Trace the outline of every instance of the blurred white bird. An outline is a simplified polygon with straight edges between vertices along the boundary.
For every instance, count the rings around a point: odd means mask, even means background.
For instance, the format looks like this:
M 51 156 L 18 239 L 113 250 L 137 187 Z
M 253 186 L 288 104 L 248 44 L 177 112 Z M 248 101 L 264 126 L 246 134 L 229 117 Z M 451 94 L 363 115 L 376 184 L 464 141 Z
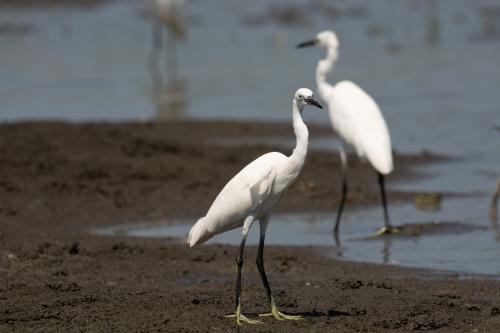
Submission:
M 181 40 L 185 38 L 186 32 L 182 10 L 184 4 L 184 0 L 147 0 L 148 2 L 152 20 L 153 35 L 152 48 L 148 64 L 151 70 L 157 70 L 159 58 L 163 44 L 162 30 L 165 29 L 167 31 L 168 41 L 166 49 L 167 53 L 167 68 L 172 80 L 175 80 L 177 64 L 176 46 L 177 40 Z
M 389 221 L 384 183 L 384 177 L 393 171 L 393 162 L 390 135 L 384 118 L 376 102 L 363 90 L 351 81 L 342 81 L 333 86 L 326 81 L 326 75 L 331 72 L 338 57 L 338 40 L 336 34 L 332 31 L 324 31 L 317 34 L 315 39 L 298 44 L 298 48 L 313 46 L 327 49 L 327 57 L 318 62 L 316 70 L 316 79 L 318 91 L 321 98 L 327 105 L 332 125 L 344 143 L 354 148 L 358 156 L 369 161 L 378 174 L 378 180 L 381 192 L 384 215 L 384 226 L 375 235 L 398 232 L 399 228 L 392 227 Z M 343 144 L 340 149 L 343 176 L 342 187 L 342 195 L 333 232 L 337 235 L 347 192 L 347 182 L 346 178 L 347 158 Z
M 188 243 L 192 247 L 205 241 L 220 233 L 243 226 L 241 243 L 237 260 L 236 309 L 235 314 L 226 317 L 236 318 L 237 324 L 241 325 L 241 322 L 254 323 L 259 323 L 260 321 L 249 319 L 242 314 L 241 307 L 241 272 L 245 242 L 249 229 L 255 220 L 259 220 L 260 228 L 260 239 L 257 258 L 257 264 L 271 307 L 271 312 L 259 316 L 272 316 L 279 320 L 289 319 L 293 320 L 300 319 L 300 316 L 289 316 L 278 311 L 264 270 L 263 251 L 265 235 L 272 209 L 280 199 L 285 191 L 300 173 L 306 157 L 308 144 L 308 130 L 302 119 L 301 114 L 305 105 L 312 105 L 322 108 L 320 104 L 314 100 L 312 91 L 306 88 L 300 88 L 294 95 L 292 112 L 293 116 L 293 126 L 296 137 L 296 146 L 292 154 L 288 157 L 278 152 L 273 152 L 262 155 L 244 168 L 226 184 L 213 203 L 205 216 L 199 219 L 189 232 Z

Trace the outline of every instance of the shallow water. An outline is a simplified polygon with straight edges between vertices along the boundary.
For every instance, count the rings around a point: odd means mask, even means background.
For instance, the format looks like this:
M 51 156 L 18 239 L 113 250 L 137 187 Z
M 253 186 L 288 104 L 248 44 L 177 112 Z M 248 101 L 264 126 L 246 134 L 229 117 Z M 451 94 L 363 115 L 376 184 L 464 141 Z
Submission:
M 338 33 L 341 44 L 340 60 L 329 80 L 351 79 L 368 91 L 379 103 L 389 125 L 394 148 L 401 152 L 418 152 L 425 150 L 458 158 L 452 162 L 434 164 L 421 169 L 427 176 L 414 182 L 388 183 L 393 189 L 478 194 L 473 197 L 456 197 L 444 200 L 442 210 L 434 213 L 417 211 L 413 206 L 391 206 L 391 214 L 396 224 L 443 220 L 487 226 L 488 199 L 500 175 L 500 132 L 490 130 L 500 124 L 500 7 L 496 0 L 358 1 L 301 1 L 279 2 L 289 10 L 282 21 L 265 16 L 273 2 L 258 0 L 245 2 L 233 0 L 207 1 L 187 1 L 185 10 L 188 38 L 178 45 L 178 81 L 166 78 L 163 57 L 161 63 L 162 85 L 147 69 L 146 62 L 150 51 L 151 28 L 139 1 L 115 1 L 93 10 L 70 9 L 59 7 L 47 9 L 1 9 L 0 23 L 33 27 L 24 34 L 0 33 L 0 101 L 0 121 L 15 121 L 29 119 L 56 119 L 74 121 L 161 119 L 199 119 L 272 120 L 289 121 L 291 95 L 300 85 L 315 88 L 313 73 L 316 62 L 325 53 L 313 49 L 295 50 L 296 43 L 310 38 L 320 30 L 334 28 Z M 346 212 L 342 233 L 342 255 L 348 259 L 453 269 L 500 274 L 495 263 L 500 253 L 493 231 L 432 235 L 413 239 L 393 238 L 388 256 L 383 252 L 384 242 L 354 240 L 375 230 L 381 223 L 380 208 Z M 308 213 L 296 216 L 275 216 L 269 232 L 269 242 L 276 244 L 322 244 L 332 246 L 332 253 L 338 252 L 329 233 L 333 215 Z M 325 112 L 309 110 L 304 115 L 307 121 L 328 125 L 329 120 Z M 312 149 L 335 150 L 335 144 L 328 139 L 311 139 Z M 240 236 L 229 233 L 214 240 L 236 244 Z M 187 226 L 180 226 L 168 231 L 172 236 L 186 234 Z M 150 234 L 160 232 L 140 227 L 133 232 Z M 286 148 L 293 144 L 292 138 L 276 142 Z M 290 237 L 281 237 L 277 230 L 289 230 Z
M 480 195 L 475 197 L 444 199 L 438 213 L 422 211 L 410 204 L 391 207 L 391 217 L 400 226 L 419 224 L 425 224 L 428 228 L 420 234 L 403 232 L 399 235 L 380 237 L 370 237 L 383 223 L 381 207 L 351 211 L 348 207 L 341 228 L 341 235 L 337 241 L 331 232 L 336 214 L 327 213 L 275 214 L 269 227 L 266 238 L 266 244 L 283 245 L 321 246 L 320 252 L 324 255 L 355 261 L 393 264 L 416 267 L 422 267 L 471 273 L 490 274 L 500 275 L 500 230 L 488 222 L 484 200 Z M 97 234 L 111 236 L 158 237 L 173 237 L 175 241 L 184 242 L 187 234 L 194 221 L 168 220 L 117 226 L 92 230 Z M 241 239 L 241 229 L 236 229 L 216 236 L 207 242 L 238 245 Z M 247 244 L 258 245 L 258 225 L 254 224 L 248 237 Z M 467 208 L 467 215 L 462 214 L 464 204 Z
M 379 102 L 390 128 L 394 149 L 404 152 L 432 151 L 465 158 L 467 162 L 459 168 L 461 182 L 452 186 L 460 191 L 475 190 L 491 191 L 491 181 L 500 177 L 500 132 L 489 130 L 500 123 L 500 18 L 497 1 L 434 0 L 422 1 L 329 1 L 324 9 L 319 1 L 304 0 L 287 2 L 221 0 L 217 1 L 187 1 L 184 13 L 189 38 L 178 44 L 178 80 L 167 83 L 164 54 L 161 61 L 164 85 L 158 86 L 146 66 L 151 45 L 151 28 L 141 1 L 113 1 L 94 10 L 71 9 L 57 7 L 46 9 L 1 9 L 0 23 L 32 26 L 31 34 L 1 34 L 0 66 L 0 122 L 25 119 L 106 120 L 168 119 L 176 118 L 197 119 L 275 120 L 290 121 L 290 102 L 293 91 L 302 85 L 314 88 L 314 66 L 324 51 L 313 49 L 295 50 L 296 43 L 310 38 L 318 31 L 333 27 L 338 33 L 341 44 L 340 59 L 330 80 L 350 79 L 361 85 Z M 328 114 L 314 110 L 304 114 L 307 121 L 329 125 Z M 276 15 L 289 21 L 265 16 L 273 8 L 280 13 L 288 11 L 289 15 Z M 452 181 L 445 181 L 450 188 Z

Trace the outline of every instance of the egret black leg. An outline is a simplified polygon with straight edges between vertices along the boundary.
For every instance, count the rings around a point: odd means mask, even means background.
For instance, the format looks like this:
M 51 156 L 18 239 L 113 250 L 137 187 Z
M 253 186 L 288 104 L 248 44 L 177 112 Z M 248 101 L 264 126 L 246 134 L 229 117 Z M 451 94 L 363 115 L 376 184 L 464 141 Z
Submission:
M 264 267 L 263 254 L 264 243 L 265 239 L 265 235 L 261 235 L 260 238 L 258 252 L 256 260 L 257 265 L 266 293 L 269 302 L 271 303 L 272 297 L 272 293 L 267 278 Z
M 236 311 L 241 305 L 241 271 L 243 263 L 243 257 L 245 244 L 247 235 L 244 235 L 242 238 L 239 249 L 239 254 L 236 260 L 237 268 L 236 292 Z
M 337 240 L 339 230 L 340 222 L 342 215 L 345 203 L 348 190 L 347 181 L 347 155 L 344 148 L 342 144 L 339 144 L 339 153 L 342 170 L 342 179 L 341 198 L 333 231 Z
M 286 320 L 299 320 L 303 318 L 299 316 L 286 315 L 279 311 L 275 303 L 267 277 L 265 272 L 264 265 L 263 255 L 265 238 L 265 232 L 267 227 L 268 221 L 267 217 L 260 221 L 261 232 L 258 251 L 256 262 L 259 272 L 271 307 L 271 311 L 272 312 L 258 315 L 264 317 L 269 316 L 281 321 Z
M 236 293 L 236 307 L 235 314 L 229 315 L 225 318 L 236 318 L 237 325 L 241 325 L 243 321 L 250 324 L 257 324 L 262 322 L 256 320 L 252 320 L 243 315 L 241 309 L 241 271 L 243 264 L 243 257 L 246 240 L 248 232 L 254 220 L 253 216 L 249 216 L 244 223 L 242 235 L 242 239 L 240 244 L 238 256 L 236 260 L 237 268 Z
M 380 187 L 382 202 L 384 213 L 384 224 L 385 228 L 390 228 L 391 226 L 389 220 L 389 218 L 387 208 L 387 204 L 385 188 L 385 182 L 384 175 L 380 173 L 378 173 L 378 182 Z
M 344 172 L 342 182 L 341 199 L 338 210 L 336 220 L 336 222 L 333 230 L 335 235 L 338 235 L 339 227 L 342 214 L 345 203 L 348 190 L 347 184 L 347 180 Z
M 378 236 L 386 234 L 391 234 L 400 232 L 400 228 L 396 227 L 394 227 L 390 224 L 387 206 L 387 202 L 385 188 L 384 179 L 385 181 L 384 175 L 380 173 L 376 173 L 378 174 L 378 182 L 380 187 L 382 202 L 384 213 L 384 226 L 377 232 L 372 236 Z

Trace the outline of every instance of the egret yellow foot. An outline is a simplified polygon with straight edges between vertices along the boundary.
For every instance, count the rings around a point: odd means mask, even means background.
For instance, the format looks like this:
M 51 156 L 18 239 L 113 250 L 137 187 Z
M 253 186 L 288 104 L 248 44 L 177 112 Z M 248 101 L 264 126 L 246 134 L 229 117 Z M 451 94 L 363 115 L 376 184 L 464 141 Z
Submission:
M 278 310 L 276 305 L 275 304 L 273 299 L 271 302 L 271 313 L 259 314 L 259 317 L 273 317 L 278 320 L 280 321 L 289 320 L 300 320 L 304 318 L 302 316 L 298 316 L 288 315 L 284 314 Z
M 396 234 L 400 232 L 401 232 L 401 228 L 392 226 L 386 227 L 384 226 L 371 236 L 372 237 L 378 237 L 383 235 Z
M 301 316 L 286 315 L 281 312 L 277 310 L 271 311 L 273 312 L 263 314 L 259 314 L 259 317 L 271 317 L 271 316 L 278 320 L 282 321 L 287 320 L 300 320 L 304 318 Z
M 242 325 L 243 322 L 245 322 L 249 324 L 259 324 L 263 322 L 258 320 L 253 320 L 248 318 L 244 315 L 241 312 L 241 307 L 239 304 L 235 313 L 236 314 L 226 315 L 225 318 L 236 318 L 236 322 L 238 325 Z

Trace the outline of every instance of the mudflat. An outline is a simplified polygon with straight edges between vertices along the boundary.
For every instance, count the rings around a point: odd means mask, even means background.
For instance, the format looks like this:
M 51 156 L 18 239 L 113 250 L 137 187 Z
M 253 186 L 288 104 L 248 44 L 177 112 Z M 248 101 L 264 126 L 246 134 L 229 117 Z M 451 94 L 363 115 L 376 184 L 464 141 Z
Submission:
M 238 170 L 261 154 L 275 149 L 289 155 L 290 150 L 275 146 L 250 143 L 231 144 L 235 139 L 273 137 L 293 138 L 292 125 L 275 123 L 195 122 L 184 121 L 164 123 L 102 123 L 72 124 L 51 122 L 0 124 L 0 327 L 0 331 L 113 331 L 218 332 L 234 331 L 237 327 L 233 320 L 223 318 L 234 310 L 234 291 L 236 247 L 221 245 L 204 245 L 190 249 L 182 240 L 98 236 L 90 233 L 93 228 L 165 217 L 183 217 L 194 221 L 204 214 L 221 188 Z M 456 274 L 386 265 L 355 263 L 326 258 L 319 247 L 266 246 L 265 264 L 277 303 L 284 313 L 304 315 L 304 320 L 281 322 L 265 317 L 261 325 L 240 327 L 240 331 L 287 332 L 374 332 L 424 330 L 443 332 L 500 332 L 500 282 L 489 277 L 475 276 L 465 279 Z M 340 160 L 330 152 L 310 151 L 303 172 L 276 208 L 276 212 L 335 211 L 339 200 Z M 248 246 L 243 272 L 243 312 L 252 317 L 269 310 L 265 295 L 255 263 L 256 247 Z M 348 198 L 349 209 L 379 204 L 379 194 L 373 171 L 366 165 L 353 158 L 350 165 L 349 177 L 352 190 Z M 414 167 L 441 158 L 424 152 L 413 156 L 395 154 L 396 172 L 388 178 L 389 183 L 418 176 Z M 394 205 L 414 199 L 416 193 L 389 191 L 389 202 Z M 310 127 L 310 140 L 330 134 L 330 128 Z

